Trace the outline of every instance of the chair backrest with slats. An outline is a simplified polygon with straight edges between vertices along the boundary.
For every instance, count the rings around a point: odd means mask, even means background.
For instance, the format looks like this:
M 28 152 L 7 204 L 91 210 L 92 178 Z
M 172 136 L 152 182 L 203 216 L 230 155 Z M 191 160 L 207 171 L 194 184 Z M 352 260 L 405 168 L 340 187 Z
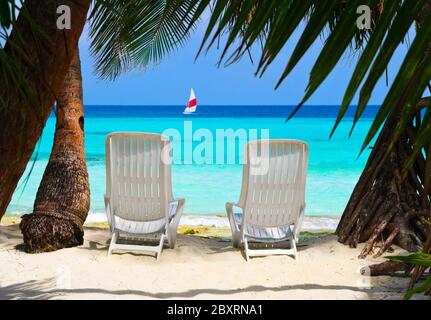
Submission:
M 308 146 L 305 142 L 294 140 L 260 140 L 249 143 L 246 147 L 245 162 L 243 168 L 243 181 L 239 204 L 244 208 L 244 223 L 260 227 L 274 227 L 295 224 L 298 220 L 301 209 L 305 202 L 305 187 L 308 162 Z
M 110 199 L 111 210 L 113 214 L 121 218 L 134 221 L 152 221 L 167 217 L 168 201 L 172 201 L 171 162 L 171 144 L 170 139 L 162 135 L 146 133 L 118 133 L 110 133 L 106 138 L 106 192 Z

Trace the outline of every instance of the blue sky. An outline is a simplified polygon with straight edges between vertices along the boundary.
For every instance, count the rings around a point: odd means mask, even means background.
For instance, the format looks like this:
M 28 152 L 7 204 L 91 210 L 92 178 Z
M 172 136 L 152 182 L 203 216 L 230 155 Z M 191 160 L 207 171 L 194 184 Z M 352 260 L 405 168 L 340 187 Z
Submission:
M 216 63 L 221 52 L 214 47 L 207 55 L 201 55 L 195 63 L 195 57 L 205 29 L 205 22 L 202 22 L 186 45 L 164 59 L 159 65 L 151 66 L 144 71 L 136 70 L 122 76 L 115 81 L 100 80 L 94 75 L 93 59 L 88 53 L 89 40 L 86 30 L 81 38 L 80 44 L 84 84 L 84 98 L 85 104 L 100 105 L 183 105 L 187 102 L 190 86 L 195 89 L 199 104 L 210 105 L 269 105 L 273 104 L 282 105 L 292 105 L 298 103 L 302 98 L 307 84 L 310 71 L 322 45 L 322 40 L 318 40 L 289 77 L 277 91 L 273 89 L 284 68 L 289 56 L 299 35 L 298 31 L 293 38 L 262 78 L 258 78 L 254 76 L 256 68 L 246 56 L 238 63 L 225 68 L 217 68 Z M 341 101 L 354 67 L 357 58 L 347 53 L 344 58 L 326 81 L 310 100 L 306 104 L 319 105 L 339 105 Z M 396 73 L 406 50 L 406 45 L 402 45 L 397 52 L 392 61 L 389 70 L 390 81 Z M 383 78 L 376 88 L 369 104 L 380 104 L 388 90 Z M 255 55 L 256 60 L 260 57 Z

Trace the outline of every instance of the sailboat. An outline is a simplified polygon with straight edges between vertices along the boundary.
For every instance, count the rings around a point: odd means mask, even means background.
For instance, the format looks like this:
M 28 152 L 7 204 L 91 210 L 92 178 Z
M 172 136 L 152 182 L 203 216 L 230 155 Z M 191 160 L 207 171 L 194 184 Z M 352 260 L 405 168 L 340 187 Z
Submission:
M 193 88 L 191 88 L 190 97 L 186 107 L 183 113 L 184 114 L 192 114 L 196 112 L 197 104 L 197 100 Z

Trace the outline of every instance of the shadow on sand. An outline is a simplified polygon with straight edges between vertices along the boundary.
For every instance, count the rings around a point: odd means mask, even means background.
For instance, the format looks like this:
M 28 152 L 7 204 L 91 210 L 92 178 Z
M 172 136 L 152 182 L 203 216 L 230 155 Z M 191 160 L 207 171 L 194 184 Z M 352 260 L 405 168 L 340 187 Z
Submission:
M 272 287 L 260 285 L 251 286 L 229 290 L 219 289 L 197 289 L 175 292 L 165 292 L 155 293 L 138 290 L 109 290 L 97 288 L 59 289 L 56 288 L 56 282 L 54 278 L 37 281 L 35 280 L 11 285 L 0 288 L 0 300 L 13 299 L 33 299 L 37 300 L 54 299 L 61 299 L 72 294 L 79 299 L 81 294 L 83 295 L 95 297 L 102 295 L 106 298 L 113 299 L 123 296 L 134 296 L 141 299 L 162 299 L 177 298 L 181 299 L 194 298 L 200 294 L 221 295 L 229 295 L 247 292 L 248 293 L 256 293 L 266 291 L 272 291 L 277 292 L 291 290 L 347 290 L 355 292 L 367 294 L 370 299 L 370 295 L 379 291 L 382 295 L 385 288 L 376 288 L 370 289 L 338 285 L 331 285 L 303 284 Z

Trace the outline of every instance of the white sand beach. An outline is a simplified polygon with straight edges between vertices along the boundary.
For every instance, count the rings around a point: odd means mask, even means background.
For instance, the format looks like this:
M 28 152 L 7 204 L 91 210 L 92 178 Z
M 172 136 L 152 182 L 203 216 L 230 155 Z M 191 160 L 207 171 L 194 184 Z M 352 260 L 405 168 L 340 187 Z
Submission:
M 409 279 L 401 277 L 394 278 L 386 277 L 371 278 L 360 276 L 359 269 L 368 264 L 377 262 L 373 259 L 359 260 L 357 256 L 361 248 L 353 249 L 338 243 L 335 236 L 306 237 L 299 245 L 299 259 L 295 260 L 288 256 L 273 256 L 253 258 L 247 263 L 240 251 L 233 248 L 230 242 L 222 238 L 191 235 L 179 235 L 176 250 L 165 249 L 159 261 L 153 257 L 140 253 L 126 252 L 114 253 L 111 257 L 107 257 L 109 233 L 106 229 L 98 227 L 85 227 L 85 244 L 80 247 L 65 249 L 56 252 L 32 255 L 24 253 L 20 247 L 22 240 L 18 224 L 5 225 L 6 218 L 0 228 L 0 299 L 219 299 L 401 299 Z

